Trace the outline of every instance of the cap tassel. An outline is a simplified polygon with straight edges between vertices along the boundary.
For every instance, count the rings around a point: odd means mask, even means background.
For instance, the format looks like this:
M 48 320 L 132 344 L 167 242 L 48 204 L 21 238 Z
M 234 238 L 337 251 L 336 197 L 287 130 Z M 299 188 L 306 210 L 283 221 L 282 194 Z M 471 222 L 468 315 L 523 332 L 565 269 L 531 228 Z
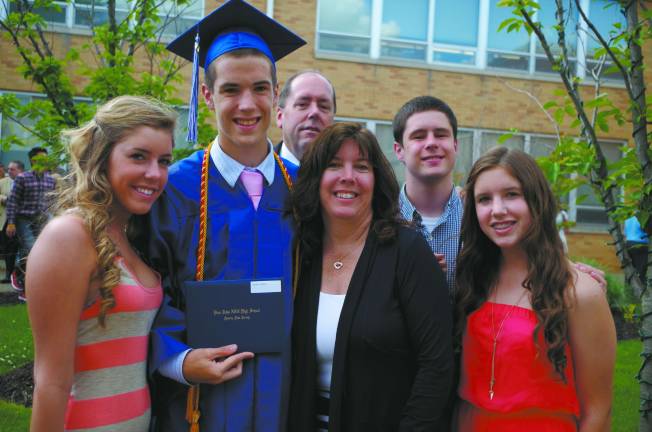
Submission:
M 200 40 L 198 31 L 195 37 L 193 59 L 192 82 L 188 118 L 188 125 L 187 142 L 193 144 L 197 142 L 197 137 L 198 133 L 197 128 L 198 106 L 198 93 L 199 71 L 199 44 Z

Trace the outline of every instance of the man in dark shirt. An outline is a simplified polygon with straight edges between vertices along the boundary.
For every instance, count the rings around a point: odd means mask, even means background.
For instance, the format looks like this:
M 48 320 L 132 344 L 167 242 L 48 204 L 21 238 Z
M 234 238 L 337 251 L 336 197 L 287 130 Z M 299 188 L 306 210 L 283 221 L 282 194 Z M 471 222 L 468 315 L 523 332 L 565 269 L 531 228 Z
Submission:
M 36 239 L 47 219 L 49 205 L 50 201 L 48 195 L 55 187 L 55 179 L 43 167 L 43 158 L 47 156 L 47 150 L 40 147 L 33 147 L 28 154 L 32 169 L 17 176 L 14 181 L 14 185 L 7 201 L 7 224 L 6 233 L 8 237 L 18 236 L 19 249 L 16 261 L 16 269 L 12 276 L 12 284 L 15 288 L 20 290 L 24 289 L 24 262 Z

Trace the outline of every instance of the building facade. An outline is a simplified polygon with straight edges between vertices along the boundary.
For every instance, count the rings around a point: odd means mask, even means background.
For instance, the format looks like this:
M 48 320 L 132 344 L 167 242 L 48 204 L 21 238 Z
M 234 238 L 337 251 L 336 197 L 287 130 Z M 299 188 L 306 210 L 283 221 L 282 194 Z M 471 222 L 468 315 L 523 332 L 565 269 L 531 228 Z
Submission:
M 337 90 L 338 105 L 337 119 L 362 122 L 375 133 L 401 180 L 404 173 L 392 150 L 391 120 L 401 105 L 416 95 L 433 95 L 447 101 L 456 113 L 459 124 L 459 151 L 455 177 L 456 183 L 462 185 L 472 162 L 510 130 L 512 135 L 503 145 L 520 148 L 535 156 L 547 155 L 556 145 L 555 127 L 540 105 L 552 99 L 562 100 L 555 92 L 563 87 L 560 80 L 552 69 L 535 37 L 522 30 L 514 32 L 498 31 L 499 24 L 511 16 L 511 11 L 497 6 L 497 0 L 325 0 L 251 0 L 253 5 L 282 22 L 307 40 L 307 45 L 278 63 L 278 73 L 281 84 L 294 72 L 304 69 L 318 69 L 330 79 Z M 570 254 L 575 257 L 596 259 L 613 271 L 620 270 L 606 230 L 605 209 L 587 186 L 565 198 L 569 216 L 575 225 L 567 234 Z M 61 12 L 47 16 L 53 46 L 62 52 L 72 46 L 81 46 L 88 37 L 89 11 L 93 0 L 81 0 L 62 4 Z M 591 70 L 597 65 L 592 55 L 597 46 L 576 10 L 571 9 L 569 22 L 576 31 L 567 33 L 569 55 L 578 76 L 584 80 L 582 89 L 588 96 L 594 92 Z M 21 61 L 8 41 L 0 40 L 0 73 L 3 77 L 0 92 L 15 92 L 25 99 L 41 96 L 16 70 Z M 611 0 L 581 0 L 582 10 L 600 30 L 606 33 L 616 21 L 624 24 Z M 180 15 L 169 28 L 170 37 L 186 28 L 223 2 L 197 0 L 183 10 L 174 10 Z M 628 125 L 614 125 L 601 136 L 608 158 L 618 160 L 621 146 L 629 141 Z M 622 79 L 612 72 L 603 85 L 618 106 L 625 109 L 627 101 Z M 547 26 L 554 23 L 554 0 L 540 0 L 541 8 L 535 18 Z M 9 119 L 2 119 L 1 134 L 17 130 Z M 0 155 L 0 160 L 7 161 L 20 151 L 14 149 Z M 179 86 L 179 98 L 187 99 L 186 86 Z M 190 66 L 183 68 L 184 80 L 188 83 Z M 280 139 L 280 131 L 273 129 L 272 140 Z M 577 130 L 565 129 L 566 134 L 577 134 Z M 82 83 L 85 77 L 75 75 Z M 94 16 L 101 22 L 102 14 Z

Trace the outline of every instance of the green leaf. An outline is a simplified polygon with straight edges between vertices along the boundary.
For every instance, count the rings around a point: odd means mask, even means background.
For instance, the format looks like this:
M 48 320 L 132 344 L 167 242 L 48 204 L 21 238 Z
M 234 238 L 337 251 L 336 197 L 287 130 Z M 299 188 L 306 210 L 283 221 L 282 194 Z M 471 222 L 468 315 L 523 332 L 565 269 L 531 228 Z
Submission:
M 507 141 L 514 136 L 514 134 L 510 132 L 511 133 L 505 133 L 499 136 L 497 140 L 497 144 L 500 145 L 502 145 Z

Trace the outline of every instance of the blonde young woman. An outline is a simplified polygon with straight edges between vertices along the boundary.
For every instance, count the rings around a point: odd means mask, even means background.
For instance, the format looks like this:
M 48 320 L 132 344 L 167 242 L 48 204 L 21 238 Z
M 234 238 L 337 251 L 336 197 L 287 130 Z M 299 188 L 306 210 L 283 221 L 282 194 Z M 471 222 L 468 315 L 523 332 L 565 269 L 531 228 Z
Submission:
M 63 133 L 68 140 L 71 169 L 55 206 L 56 216 L 43 230 L 29 256 L 27 266 L 28 309 L 35 343 L 35 384 L 31 431 L 93 430 L 130 431 L 148 431 L 150 419 L 150 400 L 146 377 L 148 330 L 163 297 L 159 276 L 143 262 L 131 245 L 127 234 L 131 216 L 147 213 L 167 182 L 167 171 L 171 162 L 176 114 L 169 108 L 148 98 L 124 96 L 113 100 L 100 107 L 92 120 L 82 127 Z

